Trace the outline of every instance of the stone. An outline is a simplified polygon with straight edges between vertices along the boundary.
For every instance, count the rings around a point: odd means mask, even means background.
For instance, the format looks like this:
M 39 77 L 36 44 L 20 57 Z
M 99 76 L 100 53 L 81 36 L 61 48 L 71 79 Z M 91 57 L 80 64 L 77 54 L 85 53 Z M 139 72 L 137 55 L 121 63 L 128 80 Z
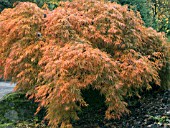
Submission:
M 11 121 L 17 121 L 19 117 L 18 116 L 18 112 L 14 110 L 10 110 L 6 112 L 4 116 L 6 118 L 10 120 Z

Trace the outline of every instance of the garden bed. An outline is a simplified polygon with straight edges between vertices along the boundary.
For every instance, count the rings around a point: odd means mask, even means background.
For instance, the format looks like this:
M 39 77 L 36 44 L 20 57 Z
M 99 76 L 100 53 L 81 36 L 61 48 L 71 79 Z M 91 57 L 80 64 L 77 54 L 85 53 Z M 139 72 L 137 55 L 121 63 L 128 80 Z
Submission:
M 104 119 L 104 115 L 106 108 L 104 104 L 104 97 L 101 96 L 97 91 L 91 90 L 87 90 L 85 91 L 89 93 L 85 93 L 84 97 L 88 104 L 90 105 L 87 107 L 82 109 L 82 112 L 79 113 L 80 120 L 75 122 L 73 122 L 73 127 L 78 128 L 87 128 L 91 127 L 102 128 L 115 128 L 122 127 L 135 128 L 140 127 L 161 128 L 166 128 L 170 127 L 170 100 L 168 99 L 170 96 L 170 90 L 165 91 L 161 91 L 149 92 L 147 94 L 143 94 L 142 99 L 132 98 L 128 101 L 129 103 L 129 109 L 131 110 L 131 114 L 129 115 L 125 115 L 119 120 L 111 120 L 109 121 Z M 8 126 L 16 127 L 17 128 L 25 128 L 23 127 L 32 128 L 43 128 L 47 127 L 45 123 L 40 123 L 45 113 L 45 111 L 40 113 L 36 116 L 34 116 L 34 113 L 38 105 L 33 102 L 34 101 L 29 101 L 25 98 L 23 93 L 13 93 L 6 95 L 3 100 L 0 101 L 0 128 L 5 128 Z

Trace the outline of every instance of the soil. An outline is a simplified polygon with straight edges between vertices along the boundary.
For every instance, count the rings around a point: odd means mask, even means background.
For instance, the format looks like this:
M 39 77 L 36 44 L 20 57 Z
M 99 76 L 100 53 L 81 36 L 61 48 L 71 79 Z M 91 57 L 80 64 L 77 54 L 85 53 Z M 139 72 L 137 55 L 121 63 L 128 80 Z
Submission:
M 104 119 L 104 112 L 107 108 L 103 105 L 97 107 L 92 105 L 92 107 L 87 109 L 87 108 L 81 113 L 79 117 L 81 117 L 79 121 L 75 122 L 73 126 L 76 128 L 170 128 L 170 90 L 165 90 L 167 91 L 151 91 L 144 94 L 142 94 L 142 98 L 133 98 L 129 100 L 129 105 L 128 107 L 131 112 L 129 115 L 125 115 L 119 120 L 109 120 Z M 101 98 L 103 97 L 99 96 L 97 96 Z

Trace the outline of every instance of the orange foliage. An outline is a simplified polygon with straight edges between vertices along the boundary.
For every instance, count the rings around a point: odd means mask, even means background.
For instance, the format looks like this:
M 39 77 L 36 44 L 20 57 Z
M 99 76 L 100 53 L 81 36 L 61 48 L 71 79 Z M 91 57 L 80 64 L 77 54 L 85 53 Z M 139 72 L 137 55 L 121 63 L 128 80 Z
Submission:
M 71 127 L 70 120 L 74 120 L 78 119 L 77 112 L 83 106 L 87 105 L 82 96 L 81 90 L 91 85 L 94 88 L 100 90 L 101 94 L 105 95 L 107 107 L 106 116 L 107 119 L 118 118 L 124 113 L 128 113 L 127 104 L 123 101 L 123 97 L 134 92 L 131 91 L 132 88 L 136 90 L 135 95 L 139 90 L 151 88 L 150 83 L 153 82 L 157 85 L 160 85 L 159 71 L 165 64 L 166 50 L 166 43 L 162 33 L 158 33 L 151 28 L 144 27 L 140 15 L 128 10 L 126 6 L 122 6 L 115 3 L 104 2 L 100 2 L 96 0 L 74 0 L 74 2 L 64 2 L 56 9 L 52 11 L 39 9 L 35 4 L 26 2 L 18 4 L 15 8 L 4 10 L 0 15 L 0 70 L 0 74 L 6 79 L 10 78 L 17 84 L 15 89 L 18 90 L 26 91 L 30 98 L 34 98 L 39 104 L 37 112 L 43 107 L 47 107 L 47 114 L 45 118 L 48 119 L 51 126 L 55 127 L 62 123 L 62 126 Z

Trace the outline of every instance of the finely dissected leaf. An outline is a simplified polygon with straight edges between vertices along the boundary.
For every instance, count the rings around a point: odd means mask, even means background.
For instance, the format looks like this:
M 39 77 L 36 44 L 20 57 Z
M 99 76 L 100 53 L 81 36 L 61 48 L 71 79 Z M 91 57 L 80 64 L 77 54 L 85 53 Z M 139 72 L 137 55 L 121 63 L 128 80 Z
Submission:
M 49 121 L 49 125 L 56 128 L 60 123 L 62 127 L 71 127 L 70 121 L 78 119 L 77 113 L 82 107 L 88 105 L 82 96 L 81 90 L 90 86 L 99 90 L 105 97 L 105 102 L 108 108 L 105 115 L 107 119 L 120 118 L 123 113 L 128 113 L 127 104 L 123 101 L 123 97 L 133 94 L 138 96 L 138 90 L 147 89 L 151 88 L 150 83 L 154 83 L 160 85 L 159 71 L 165 66 L 167 53 L 166 43 L 162 33 L 158 33 L 151 28 L 144 27 L 143 22 L 138 14 L 128 10 L 127 6 L 121 6 L 115 3 L 103 2 L 95 0 L 74 0 L 74 2 L 64 2 L 56 9 L 52 11 L 39 9 L 34 3 L 19 3 L 15 8 L 4 10 L 0 15 L 0 75 L 6 79 L 10 78 L 17 84 L 15 89 L 26 91 L 28 96 L 35 99 L 39 104 L 38 113 L 42 107 L 47 107 L 47 114 L 45 118 Z

